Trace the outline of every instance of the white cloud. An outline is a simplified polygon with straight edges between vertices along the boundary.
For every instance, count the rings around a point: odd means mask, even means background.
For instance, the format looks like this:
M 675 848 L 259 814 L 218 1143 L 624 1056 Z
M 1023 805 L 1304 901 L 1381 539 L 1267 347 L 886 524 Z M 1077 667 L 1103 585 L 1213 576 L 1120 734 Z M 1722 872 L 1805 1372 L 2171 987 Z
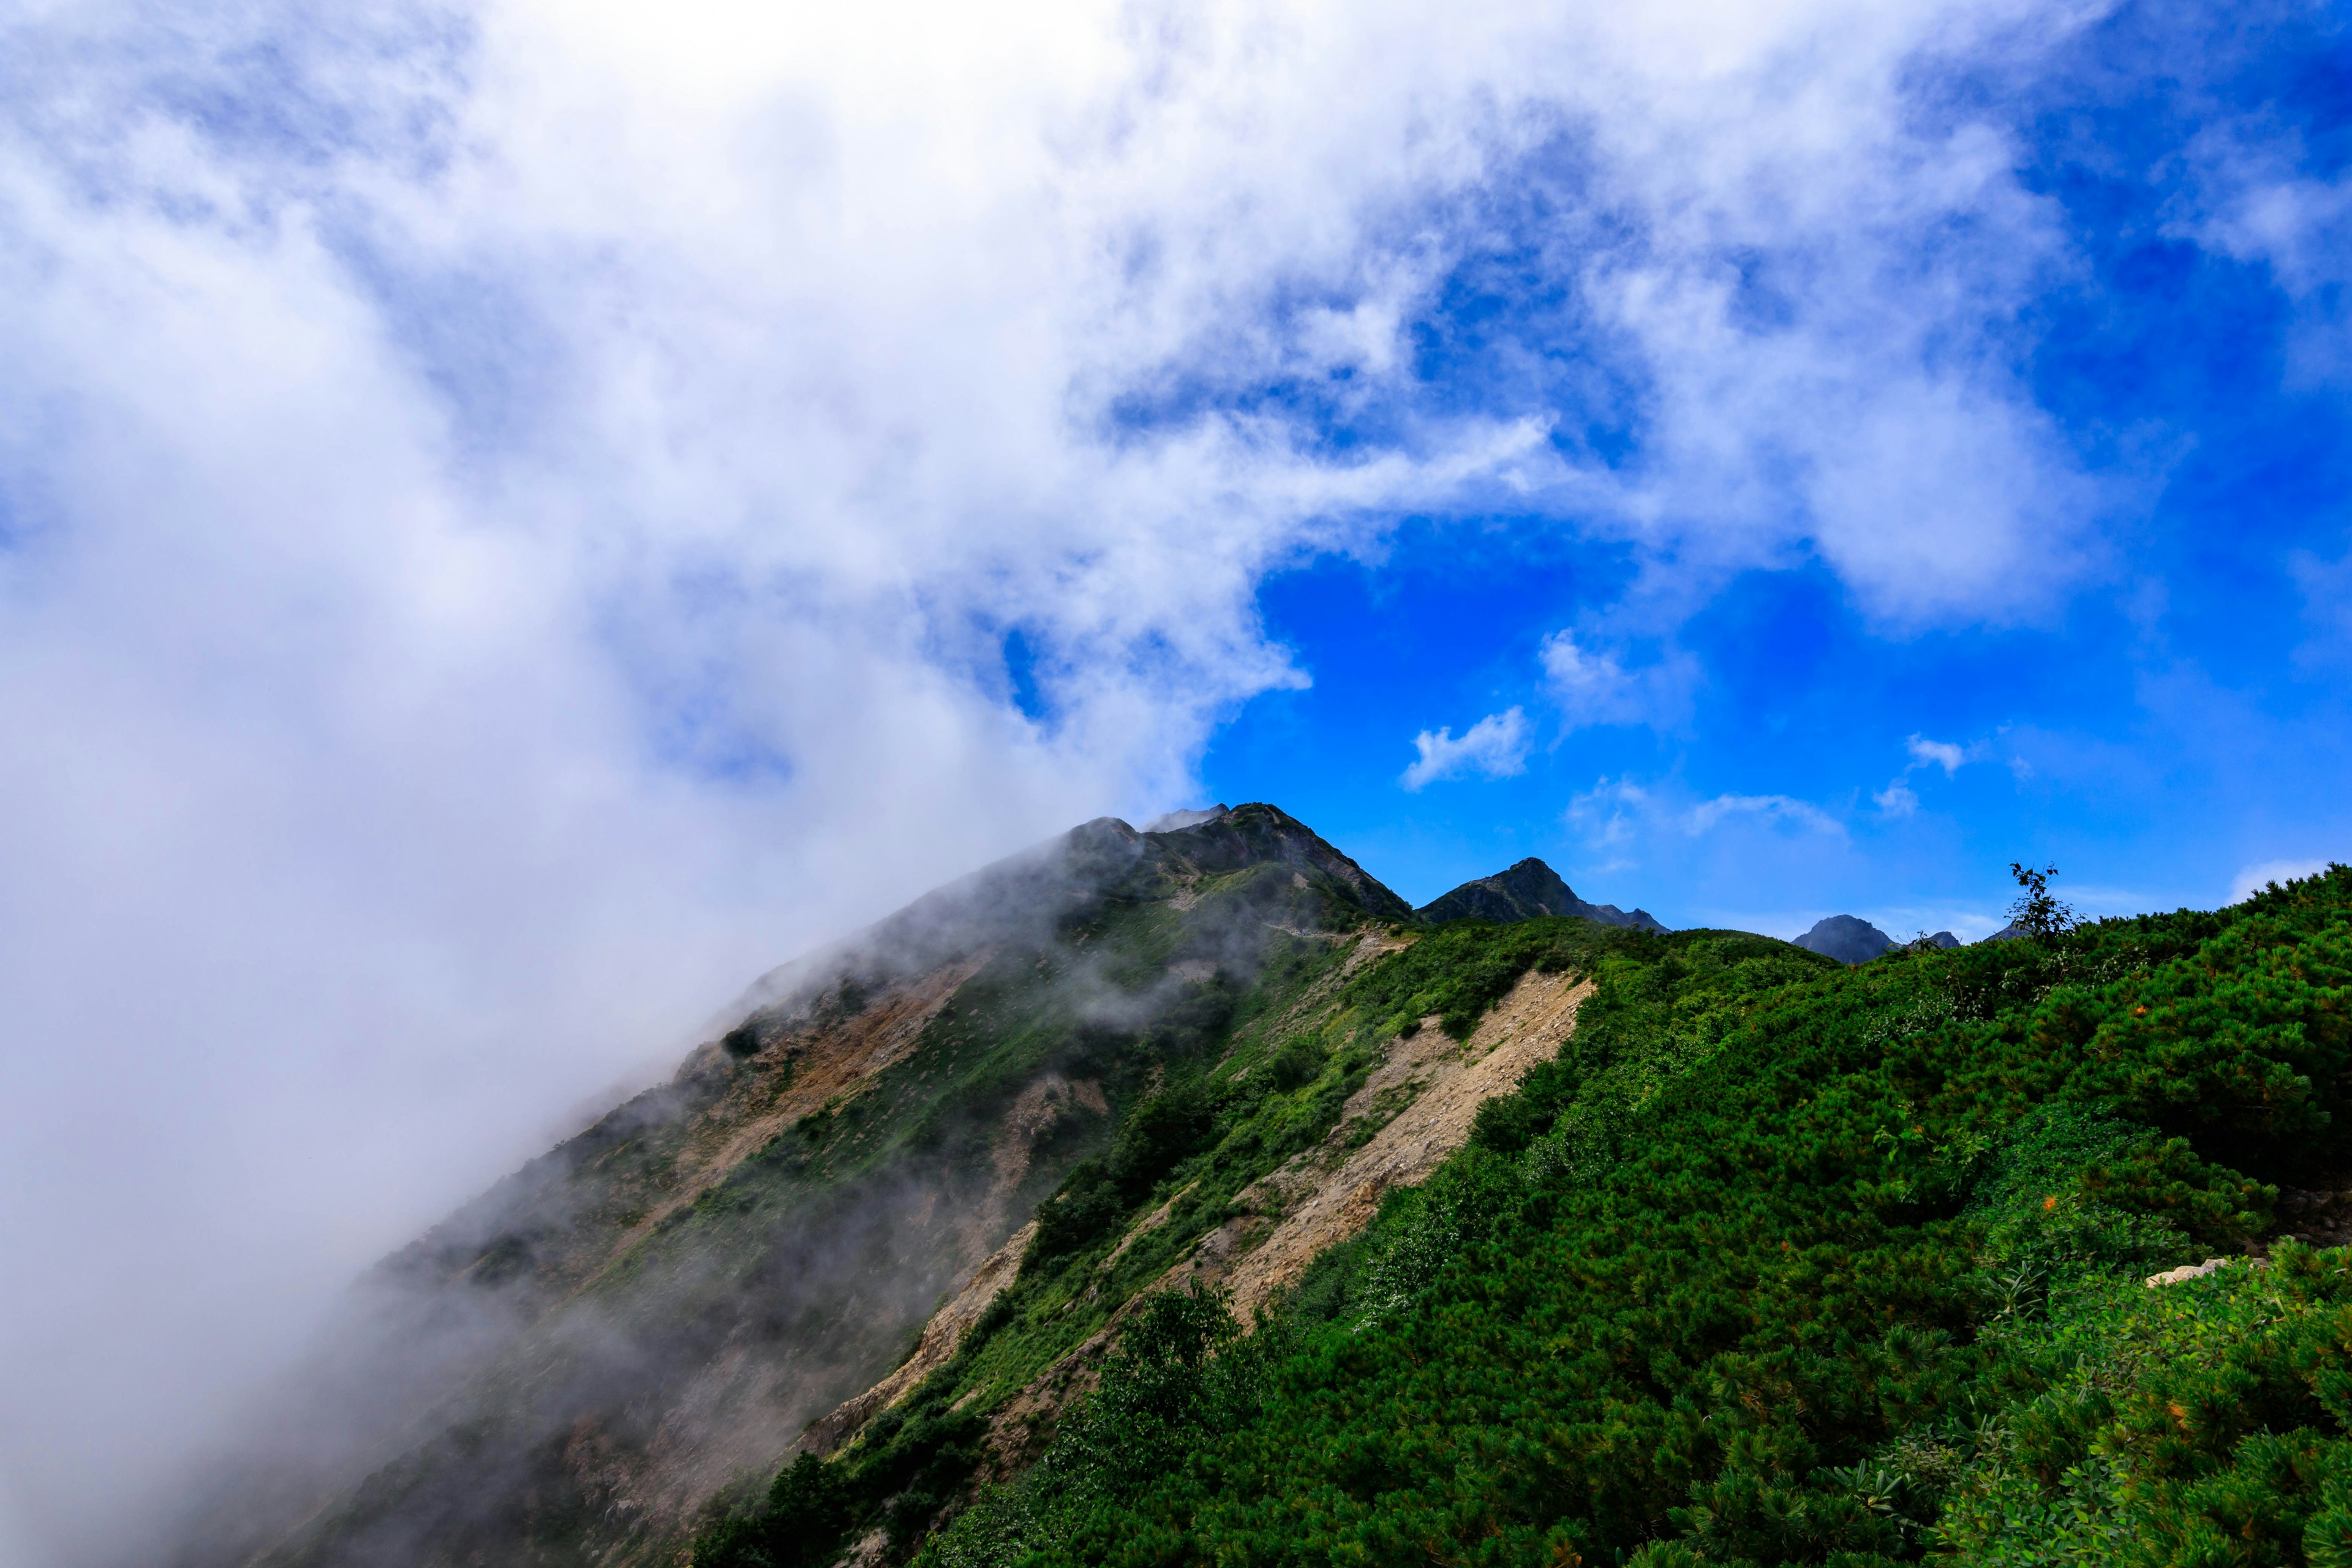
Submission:
M 1585 844 L 1592 849 L 1621 850 L 1635 840 L 1657 809 L 1649 792 L 1629 778 L 1601 778 L 1591 790 L 1574 795 L 1563 816 L 1564 824 L 1579 831 Z
M 1692 808 L 1684 818 L 1685 831 L 1695 836 L 1711 831 L 1727 819 L 1748 819 L 1842 837 L 1846 835 L 1843 824 L 1811 804 L 1783 795 L 1747 795 L 1722 794 Z
M 1255 613 L 1263 574 L 1320 550 L 1369 550 L 1394 516 L 1493 510 L 1624 539 L 1653 586 L 1819 553 L 1874 615 L 1905 623 L 2029 614 L 2089 557 L 2098 496 L 2032 404 L 2011 323 L 2064 243 L 1993 132 L 1913 116 L 1906 85 L 1938 58 L 2079 21 L 2011 0 L 1892 8 L 1831 0 L 1740 8 L 1049 4 L 1005 10 L 541 3 L 325 7 L 266 0 L 233 8 L 116 4 L 19 9 L 0 31 L 0 720 L 18 742 L 0 763 L 0 972 L 15 1028 L 0 1073 L 0 1206 L 18 1268 L 50 1283 L 0 1320 L 0 1468 L 22 1479 L 29 1529 L 89 1542 L 293 1338 L 342 1276 L 540 1142 L 554 1111 L 668 1057 L 747 974 L 977 861 L 1088 815 L 1178 801 L 1212 727 L 1249 695 L 1301 679 Z M 1570 300 L 1568 354 L 1506 356 L 1476 413 L 1423 396 L 1407 331 L 1451 271 L 1498 248 L 1535 258 Z M 1578 722 L 1657 722 L 1680 688 L 1604 658 L 1556 687 Z M 1414 772 L 1517 767 L 1526 725 L 1517 709 L 1424 741 Z M 1387 436 L 1336 445 L 1265 390 L 1316 386 Z M 1836 825 L 1786 796 L 1726 796 L 1690 814 L 1824 829 Z M 1576 441 L 1631 385 L 1640 422 L 1621 461 Z M 1016 627 L 1034 654 L 1042 718 L 1013 704 L 1002 639 Z M 1555 358 L 1607 370 L 1563 384 L 1526 368 Z
M 1696 799 L 1674 778 L 1647 782 L 1619 776 L 1601 778 L 1572 798 L 1561 820 L 1570 845 L 1556 864 L 1584 896 L 1627 906 L 1640 902 L 1670 924 L 1707 925 L 1770 932 L 1789 908 L 1833 900 L 1849 910 L 1860 901 L 1853 889 L 1874 883 L 1869 858 L 1857 854 L 1843 823 L 1822 807 L 1790 795 L 1727 794 Z M 1759 898 L 1787 901 L 1772 909 L 1759 909 Z
M 1416 793 L 1431 783 L 1473 772 L 1490 777 L 1513 776 L 1522 772 L 1528 742 L 1528 728 L 1522 710 L 1516 706 L 1501 713 L 1489 715 L 1474 723 L 1459 739 L 1452 736 L 1449 725 L 1433 732 L 1424 730 L 1414 738 L 1419 758 L 1399 776 L 1402 787 Z
M 2194 139 L 2188 156 L 2195 187 L 2174 229 L 2210 250 L 2265 268 L 2295 312 L 2288 342 L 2290 379 L 2305 384 L 2352 374 L 2352 315 L 2346 310 L 2345 288 L 2352 282 L 2352 175 L 2322 180 L 2304 172 L 2305 148 L 2299 133 L 2266 114 L 2211 126 Z
M 1909 782 L 1913 774 L 1926 767 L 1941 767 L 1948 778 L 1981 749 L 1965 748 L 1954 742 L 1939 742 L 1913 733 L 1906 743 L 1910 761 L 1897 776 L 1872 797 L 1885 816 L 1897 819 L 1914 816 L 1920 804 L 1919 796 Z
M 1957 743 L 1933 741 L 1914 733 L 1906 742 L 1914 766 L 1940 765 L 1948 777 L 1956 773 L 1967 759 L 1967 752 Z
M 1628 671 L 1612 653 L 1591 651 L 1567 630 L 1547 637 L 1538 652 L 1548 686 L 1570 730 L 1601 724 L 1669 725 L 1686 720 L 1700 672 L 1696 658 L 1679 649 L 1671 649 L 1657 662 Z
M 2226 904 L 2243 902 L 2273 882 L 2284 883 L 2293 879 L 2315 875 L 2326 869 L 2328 862 L 2323 859 L 2290 859 L 2260 862 L 2242 868 L 2232 879 Z

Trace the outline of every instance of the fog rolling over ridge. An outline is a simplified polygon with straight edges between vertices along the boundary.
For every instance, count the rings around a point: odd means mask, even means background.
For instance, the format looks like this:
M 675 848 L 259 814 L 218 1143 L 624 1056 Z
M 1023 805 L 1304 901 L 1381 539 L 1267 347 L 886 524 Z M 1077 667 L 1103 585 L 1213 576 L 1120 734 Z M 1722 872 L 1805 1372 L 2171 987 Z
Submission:
M 811 1422 L 887 1373 L 940 1300 L 1004 1243 L 1155 1078 L 1219 1038 L 1264 966 L 1330 952 L 1360 927 L 1412 920 L 1405 902 L 1278 809 L 1255 805 L 1158 834 L 1104 818 L 928 896 L 892 919 L 763 978 L 724 1037 L 695 1050 L 675 1075 L 500 1184 L 370 1273 L 268 1417 L 206 1481 L 205 1503 L 140 1558 L 200 1568 L 242 1563 L 384 1565 L 471 1560 L 627 1563 L 674 1541 L 731 1480 L 768 1471 Z
M 2003 863 L 2063 868 L 2086 919 L 2257 898 L 2352 844 L 2352 33 L 2342 6 L 2095 0 L 1481 5 L 1101 0 L 885 8 L 695 0 L 29 0 L 0 10 L 0 1568 L 650 1565 L 917 1341 L 1013 1305 L 956 1289 L 1024 1266 L 1021 1317 L 873 1424 L 857 1531 L 918 1527 L 938 1456 L 1003 1456 L 1087 1374 L 1125 1295 L 1196 1267 L 1256 1288 L 1428 1173 L 1509 1065 L 1615 1050 L 1623 1085 L 1698 1070 L 1623 1032 L 1601 960 L 1656 980 L 1655 998 L 1760 995 L 1759 973 L 1855 996 L 1947 963 L 2025 975 Z

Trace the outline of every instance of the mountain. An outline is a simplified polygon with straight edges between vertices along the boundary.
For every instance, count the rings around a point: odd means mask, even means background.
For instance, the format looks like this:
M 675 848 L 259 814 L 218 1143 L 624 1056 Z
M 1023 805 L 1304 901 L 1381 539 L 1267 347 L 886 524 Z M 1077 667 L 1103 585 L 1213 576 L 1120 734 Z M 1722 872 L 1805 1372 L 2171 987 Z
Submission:
M 1795 944 L 1850 964 L 1863 963 L 1904 945 L 1857 917 L 1842 915 L 1824 918 L 1803 935 L 1795 939 Z M 1950 931 L 1940 931 L 1923 939 L 1937 949 L 1951 949 L 1960 944 Z M 2011 933 L 2006 931 L 1989 940 L 2004 940 Z
M 1850 964 L 1864 963 L 1900 945 L 1874 926 L 1851 915 L 1837 915 L 1822 919 L 1802 935 L 1793 939 L 1796 945 Z
M 1601 950 L 1601 973 L 1561 1057 L 1481 1113 L 1472 1142 L 1303 1279 L 1292 1302 L 1248 1328 L 1201 1296 L 1158 1292 L 1030 1468 L 982 1484 L 912 1558 L 919 1568 L 1118 1563 L 1839 1564 L 2344 1561 L 2352 1537 L 2352 1437 L 2342 1374 L 2352 1299 L 2351 1106 L 2352 869 L 2340 867 L 2238 910 L 2108 921 L 2064 936 L 1907 952 L 1845 970 L 1789 945 L 1698 931 Z M 780 1482 L 763 1520 L 827 1527 L 814 1498 L 855 1494 L 862 1456 Z
M 1542 860 L 1530 857 L 1495 875 L 1464 883 L 1416 911 L 1417 918 L 1431 924 L 1470 918 L 1502 922 L 1549 916 L 1575 916 L 1609 925 L 1663 932 L 1667 930 L 1642 909 L 1627 912 L 1612 905 L 1595 905 L 1583 900 Z
M 766 976 L 673 1078 L 512 1176 L 371 1274 L 338 1330 L 154 1563 L 351 1568 L 1013 1568 L 1119 1563 L 1871 1563 L 2100 1559 L 2103 1542 L 2255 1542 L 2246 1562 L 2336 1561 L 2352 1536 L 2352 1437 L 2338 1396 L 2352 1251 L 2352 871 L 2339 867 L 2221 911 L 2102 921 L 2060 936 L 1896 951 L 1866 966 L 1748 932 L 1635 929 L 1546 911 L 1572 895 L 1536 862 L 1473 885 L 1513 917 L 1430 921 L 1295 818 L 1253 804 L 1134 827 L 1105 818 L 939 890 L 863 933 Z
M 1078 1165 L 1102 1156 L 1154 1086 L 1195 1070 L 1344 967 L 1384 951 L 1413 916 L 1406 902 L 1303 825 L 1269 805 L 1244 805 L 1150 833 L 1103 818 L 932 893 L 864 932 L 763 977 L 738 1007 L 732 1026 L 688 1056 L 669 1082 L 633 1099 L 390 1258 L 360 1285 L 327 1347 L 297 1382 L 313 1394 L 272 1412 L 268 1432 L 226 1458 L 211 1510 L 184 1529 L 181 1563 L 654 1563 L 737 1475 L 770 1468 L 814 1421 L 888 1373 L 942 1300 L 967 1288 Z

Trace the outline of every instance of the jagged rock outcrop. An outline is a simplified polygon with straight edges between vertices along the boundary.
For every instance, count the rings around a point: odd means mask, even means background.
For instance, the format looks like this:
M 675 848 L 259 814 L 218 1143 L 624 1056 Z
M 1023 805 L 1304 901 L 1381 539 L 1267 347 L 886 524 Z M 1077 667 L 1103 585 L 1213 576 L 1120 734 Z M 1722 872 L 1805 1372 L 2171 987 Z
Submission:
M 1466 918 L 1507 922 L 1549 916 L 1579 917 L 1614 926 L 1662 931 L 1668 930 L 1643 910 L 1623 910 L 1613 905 L 1593 904 L 1580 898 L 1543 860 L 1528 857 L 1502 872 L 1463 884 L 1415 911 L 1417 919 L 1432 924 Z

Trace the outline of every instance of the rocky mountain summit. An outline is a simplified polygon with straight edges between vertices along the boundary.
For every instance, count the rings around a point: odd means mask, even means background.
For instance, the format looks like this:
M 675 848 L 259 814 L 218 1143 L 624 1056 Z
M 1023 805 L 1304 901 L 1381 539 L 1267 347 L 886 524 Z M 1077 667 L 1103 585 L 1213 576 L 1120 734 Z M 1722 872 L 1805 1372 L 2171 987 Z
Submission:
M 1825 918 L 1793 941 L 1796 945 L 1850 964 L 1864 963 L 1904 945 L 1870 923 L 1852 915 L 1839 915 Z M 1952 932 L 1943 930 L 1925 939 L 1938 949 L 1948 949 L 1960 945 Z
M 1803 934 L 1794 939 L 1794 944 L 1849 964 L 1868 962 L 1899 944 L 1878 928 L 1856 917 L 1843 914 L 1824 918 Z
M 1461 885 L 1415 911 L 1416 918 L 1431 924 L 1469 918 L 1504 922 L 1551 916 L 1584 918 L 1612 926 L 1664 932 L 1667 929 L 1643 910 L 1623 910 L 1613 905 L 1593 904 L 1580 899 L 1541 858 L 1527 858 L 1501 872 Z

